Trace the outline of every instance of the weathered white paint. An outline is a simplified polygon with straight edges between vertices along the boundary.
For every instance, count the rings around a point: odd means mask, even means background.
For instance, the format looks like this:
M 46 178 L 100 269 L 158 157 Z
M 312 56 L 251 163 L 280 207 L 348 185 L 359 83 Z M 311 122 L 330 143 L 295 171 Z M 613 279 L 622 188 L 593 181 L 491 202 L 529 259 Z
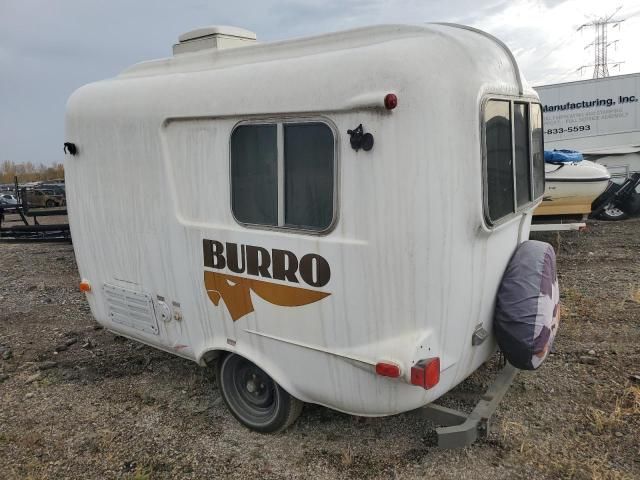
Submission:
M 87 297 L 95 318 L 111 330 L 200 362 L 208 351 L 233 350 L 258 364 L 295 397 L 354 414 L 387 415 L 409 410 L 435 400 L 473 372 L 496 349 L 493 339 L 472 348 L 471 335 L 478 324 L 491 331 L 495 294 L 507 263 L 518 242 L 528 238 L 531 208 L 492 229 L 484 223 L 481 104 L 490 95 L 537 99 L 535 92 L 525 84 L 505 47 L 487 34 L 447 25 L 371 27 L 310 38 L 224 50 L 207 50 L 139 64 L 113 79 L 81 87 L 68 101 L 66 138 L 78 145 L 78 154 L 65 162 L 69 216 L 80 274 L 95 287 Z M 240 120 L 302 118 L 325 118 L 337 131 L 338 200 L 336 225 L 326 236 L 245 228 L 234 220 L 230 207 L 229 140 L 232 129 Z M 289 250 L 299 257 L 311 252 L 322 255 L 331 264 L 331 281 L 321 289 L 332 294 L 319 302 L 299 307 L 278 307 L 252 295 L 255 311 L 233 323 L 223 303 L 216 307 L 207 297 L 203 282 L 203 238 Z M 104 282 L 164 297 L 165 303 L 179 302 L 182 321 L 158 321 L 158 336 L 110 322 L 100 287 Z M 411 363 L 430 356 L 439 356 L 443 365 L 440 383 L 429 391 L 408 384 Z M 375 147 L 369 152 L 351 150 L 347 131 L 361 123 L 375 136 Z M 373 365 L 383 359 L 402 365 L 402 379 L 375 376 Z M 375 95 L 398 94 L 399 107 L 387 112 Z

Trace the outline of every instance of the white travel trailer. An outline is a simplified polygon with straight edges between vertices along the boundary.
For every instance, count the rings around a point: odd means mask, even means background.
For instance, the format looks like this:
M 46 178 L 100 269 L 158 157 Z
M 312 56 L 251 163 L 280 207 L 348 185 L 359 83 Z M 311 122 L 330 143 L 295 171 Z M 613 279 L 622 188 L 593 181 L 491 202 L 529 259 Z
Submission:
M 82 285 L 95 318 L 109 330 L 200 363 L 217 360 L 220 390 L 233 415 L 258 431 L 279 431 L 293 421 L 306 401 L 356 415 L 383 416 L 416 409 L 437 399 L 471 374 L 496 351 L 492 325 L 496 295 L 505 269 L 518 244 L 528 238 L 531 214 L 544 191 L 541 110 L 536 93 L 526 84 L 507 46 L 485 33 L 464 26 L 436 24 L 421 26 L 379 26 L 261 45 L 251 32 L 229 27 L 207 27 L 181 36 L 172 57 L 138 64 L 112 79 L 81 87 L 69 100 L 66 115 L 67 157 L 65 167 L 69 216 Z

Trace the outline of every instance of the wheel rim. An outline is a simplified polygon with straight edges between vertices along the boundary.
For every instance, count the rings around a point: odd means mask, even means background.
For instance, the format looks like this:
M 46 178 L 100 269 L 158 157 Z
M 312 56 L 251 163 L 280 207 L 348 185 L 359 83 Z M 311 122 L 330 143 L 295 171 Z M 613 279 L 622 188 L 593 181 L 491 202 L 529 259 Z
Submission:
M 276 384 L 267 374 L 254 364 L 237 355 L 231 355 L 224 360 L 221 373 L 223 385 L 230 407 L 244 422 L 254 425 L 266 425 L 277 415 L 279 406 L 279 396 Z
M 609 216 L 612 217 L 618 217 L 624 215 L 624 212 L 612 204 L 608 204 L 604 209 L 604 213 Z

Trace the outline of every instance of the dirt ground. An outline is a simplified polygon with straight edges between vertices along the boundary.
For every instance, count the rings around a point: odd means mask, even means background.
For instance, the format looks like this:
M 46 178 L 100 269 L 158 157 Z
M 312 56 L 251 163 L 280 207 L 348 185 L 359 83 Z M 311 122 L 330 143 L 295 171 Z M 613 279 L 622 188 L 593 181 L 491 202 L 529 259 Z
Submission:
M 0 244 L 0 478 L 162 479 L 167 478 L 375 478 L 494 479 L 532 478 L 619 479 L 640 477 L 640 218 L 616 223 L 589 223 L 589 231 L 546 235 L 546 239 L 556 246 L 562 295 L 561 328 L 553 352 L 538 372 L 520 372 L 496 413 L 489 438 L 463 450 L 447 451 L 436 449 L 432 424 L 408 414 L 388 418 L 360 419 L 308 404 L 298 422 L 281 435 L 269 436 L 253 433 L 238 424 L 226 410 L 217 390 L 212 370 L 116 336 L 98 327 L 77 287 L 79 280 L 71 245 Z M 486 387 L 487 371 L 478 371 L 458 388 L 464 390 Z

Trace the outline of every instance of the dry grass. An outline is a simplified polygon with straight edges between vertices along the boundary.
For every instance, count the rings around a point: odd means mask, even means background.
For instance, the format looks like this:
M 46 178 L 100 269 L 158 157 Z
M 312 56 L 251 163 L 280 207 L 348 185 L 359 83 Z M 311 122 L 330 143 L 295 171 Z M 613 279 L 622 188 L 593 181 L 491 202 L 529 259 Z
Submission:
M 44 438 L 42 433 L 35 431 L 28 431 L 18 439 L 16 443 L 20 446 L 28 449 L 39 448 L 43 446 L 44 442 Z
M 518 422 L 506 421 L 502 423 L 500 430 L 500 435 L 503 443 L 507 441 L 507 439 L 511 439 L 515 442 L 520 444 L 518 449 L 520 453 L 523 453 L 525 449 L 526 438 L 528 433 L 528 427 Z
M 581 320 L 591 318 L 597 310 L 598 305 L 598 301 L 592 297 L 586 295 L 576 288 L 574 287 L 569 287 L 563 288 L 561 284 L 560 294 L 561 292 L 560 311 L 561 319 L 565 321 L 575 319 Z
M 640 387 L 636 386 L 630 386 L 624 390 L 622 394 L 615 399 L 612 410 L 608 412 L 590 406 L 586 415 L 588 420 L 592 422 L 596 433 L 600 434 L 614 429 L 621 426 L 625 423 L 626 417 L 640 415 Z
M 631 301 L 635 302 L 640 304 L 640 286 L 636 285 L 632 285 L 630 288 L 630 294 L 629 296 Z
M 622 411 L 623 415 L 640 415 L 640 386 L 629 386 L 625 391 L 622 397 Z
M 601 434 L 612 430 L 621 423 L 621 411 L 617 403 L 615 407 L 611 412 L 608 413 L 602 410 L 591 407 L 590 406 L 586 414 L 587 418 L 592 425 L 594 430 L 594 433 Z
M 604 455 L 603 457 L 591 459 L 587 466 L 587 472 L 589 473 L 592 480 L 632 480 L 631 476 L 625 473 L 610 468 L 610 459 L 608 455 Z
M 352 448 L 350 444 L 348 444 L 346 449 L 342 452 L 341 458 L 341 462 L 343 466 L 349 466 L 353 464 L 354 458 L 354 453 Z
M 152 472 L 151 468 L 145 467 L 137 466 L 135 472 L 133 476 L 133 480 L 150 480 L 151 478 Z
M 640 386 L 633 385 L 625 388 L 610 402 L 598 395 L 598 401 L 605 401 L 611 408 L 602 408 L 588 407 L 582 419 L 587 422 L 591 434 L 577 436 L 573 433 L 571 446 L 567 448 L 561 447 L 548 435 L 519 422 L 505 421 L 501 423 L 499 433 L 502 443 L 508 444 L 513 456 L 512 461 L 528 465 L 551 478 L 603 480 L 630 480 L 633 476 L 619 468 L 615 457 L 606 446 L 621 432 L 625 430 L 632 419 L 640 415 Z M 590 457 L 585 454 L 589 449 L 585 443 L 582 448 L 577 446 L 583 442 L 588 442 L 593 445 L 594 438 L 601 438 L 597 442 L 606 448 L 599 448 L 592 452 Z M 633 432 L 625 432 L 625 435 L 633 435 Z

